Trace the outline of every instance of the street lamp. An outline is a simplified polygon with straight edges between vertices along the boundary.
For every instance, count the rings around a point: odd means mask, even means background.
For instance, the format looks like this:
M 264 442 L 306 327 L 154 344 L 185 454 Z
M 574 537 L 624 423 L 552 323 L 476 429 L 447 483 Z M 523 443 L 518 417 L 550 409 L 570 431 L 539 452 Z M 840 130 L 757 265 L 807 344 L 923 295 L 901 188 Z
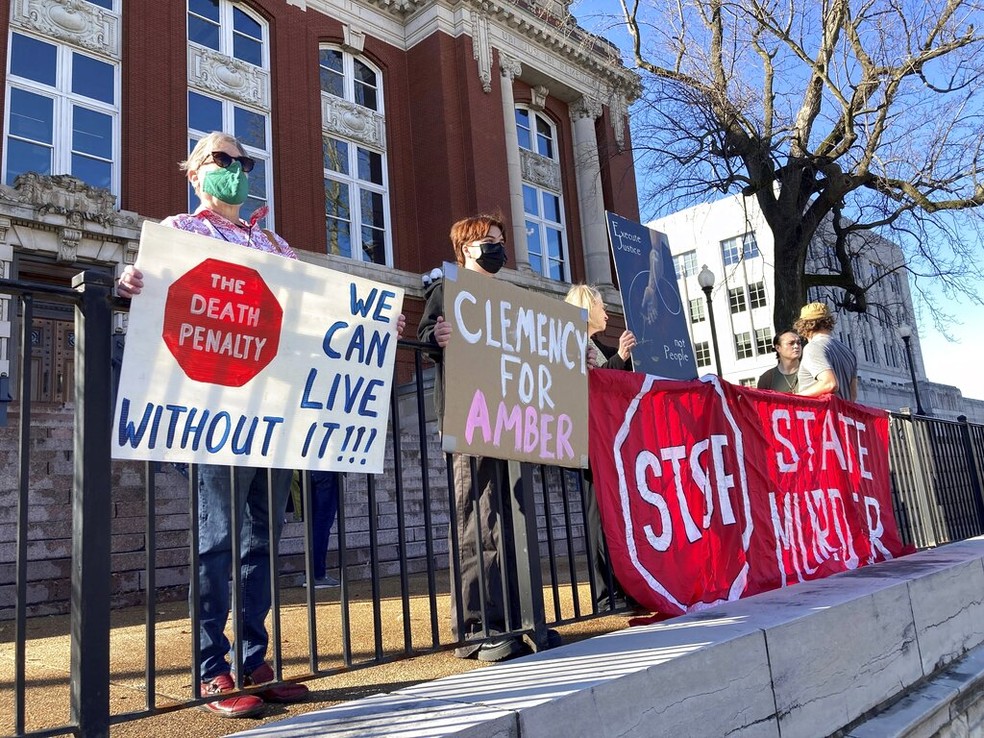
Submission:
M 723 373 L 722 370 L 712 303 L 711 292 L 715 282 L 715 276 L 705 264 L 697 276 L 698 283 L 705 295 L 708 311 L 711 333 L 712 343 L 717 371 L 718 376 L 722 377 Z
M 903 323 L 898 326 L 898 333 L 904 343 L 916 404 L 916 414 L 924 417 L 925 413 L 921 404 L 919 390 L 914 365 L 911 344 L 912 328 L 907 324 Z

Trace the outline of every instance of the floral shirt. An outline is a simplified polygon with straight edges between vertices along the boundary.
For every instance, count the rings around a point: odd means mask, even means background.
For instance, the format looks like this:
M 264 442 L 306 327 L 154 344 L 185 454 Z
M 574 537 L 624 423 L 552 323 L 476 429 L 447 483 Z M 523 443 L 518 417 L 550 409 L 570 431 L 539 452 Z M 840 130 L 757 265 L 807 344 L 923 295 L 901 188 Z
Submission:
M 292 259 L 298 258 L 295 253 L 283 238 L 271 231 L 264 231 L 255 223 L 266 213 L 257 211 L 257 217 L 251 218 L 248 225 L 238 225 L 207 209 L 201 208 L 195 213 L 170 216 L 161 221 L 162 225 L 222 240 L 268 253 L 279 255 Z M 272 235 L 273 241 L 267 236 L 268 232 Z

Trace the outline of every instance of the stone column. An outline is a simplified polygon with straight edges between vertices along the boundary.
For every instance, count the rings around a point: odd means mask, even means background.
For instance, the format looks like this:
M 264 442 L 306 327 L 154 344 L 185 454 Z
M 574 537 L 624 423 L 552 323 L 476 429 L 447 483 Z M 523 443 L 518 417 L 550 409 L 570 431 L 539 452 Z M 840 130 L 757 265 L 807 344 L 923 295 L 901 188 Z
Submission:
M 570 106 L 573 129 L 576 177 L 587 282 L 600 287 L 612 287 L 607 230 L 594 120 L 602 114 L 600 101 L 583 96 Z
M 502 103 L 506 153 L 506 164 L 508 177 L 510 218 L 512 223 L 512 232 L 508 239 L 508 248 L 512 255 L 515 268 L 520 271 L 527 272 L 531 271 L 527 246 L 522 183 L 522 172 L 515 118 L 515 101 L 511 82 L 523 71 L 520 62 L 500 52 L 499 58 L 501 75 Z

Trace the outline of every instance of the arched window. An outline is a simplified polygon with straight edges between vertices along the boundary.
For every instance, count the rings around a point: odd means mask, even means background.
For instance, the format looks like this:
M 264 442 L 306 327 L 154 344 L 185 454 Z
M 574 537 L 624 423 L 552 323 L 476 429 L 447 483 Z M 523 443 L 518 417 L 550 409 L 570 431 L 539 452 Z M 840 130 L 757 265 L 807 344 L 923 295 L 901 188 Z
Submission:
M 380 264 L 392 265 L 392 251 L 386 154 L 384 104 L 381 72 L 363 59 L 339 48 L 323 45 L 319 54 L 321 84 L 326 235 L 327 253 Z
M 8 49 L 8 71 L 6 89 L 3 182 L 11 186 L 18 175 L 30 171 L 45 175 L 70 174 L 91 185 L 108 189 L 115 194 L 119 194 L 120 122 L 120 0 L 93 0 L 79 4 L 76 15 L 81 31 L 71 33 L 32 12 L 28 3 L 13 3 Z
M 269 42 L 267 23 L 244 7 L 229 0 L 188 0 L 189 83 L 188 104 L 189 152 L 201 137 L 213 131 L 225 131 L 236 136 L 257 164 L 249 176 L 249 197 L 242 210 L 244 218 L 263 205 L 270 207 L 265 223 L 273 226 L 272 159 Z M 189 211 L 195 210 L 200 203 L 189 186 Z
M 566 224 L 562 192 L 556 127 L 544 114 L 522 107 L 517 107 L 515 113 L 523 176 L 523 192 L 527 246 L 531 268 L 543 276 L 560 281 L 570 281 L 567 251 Z

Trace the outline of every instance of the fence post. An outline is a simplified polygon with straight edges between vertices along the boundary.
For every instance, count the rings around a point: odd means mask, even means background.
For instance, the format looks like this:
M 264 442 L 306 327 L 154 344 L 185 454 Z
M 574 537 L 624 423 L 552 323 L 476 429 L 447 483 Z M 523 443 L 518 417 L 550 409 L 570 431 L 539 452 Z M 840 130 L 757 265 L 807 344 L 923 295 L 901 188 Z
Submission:
M 109 299 L 112 283 L 110 276 L 88 270 L 75 276 L 71 286 L 82 295 L 75 312 L 76 353 L 75 370 L 74 477 L 72 496 L 71 669 L 70 709 L 72 721 L 87 738 L 109 737 L 109 647 L 111 576 L 111 456 L 110 451 L 112 410 L 110 400 L 112 313 Z
M 960 415 L 957 420 L 961 425 L 961 430 L 970 480 L 978 519 L 978 534 L 984 533 L 984 491 L 982 487 L 981 473 L 977 459 L 975 455 L 968 419 L 965 415 Z
M 531 464 L 509 461 L 509 481 L 512 492 L 511 499 L 502 503 L 512 505 L 512 523 L 514 527 L 514 540 L 517 569 L 520 610 L 524 629 L 529 629 L 534 651 L 548 648 L 548 637 L 546 623 L 541 567 Z

